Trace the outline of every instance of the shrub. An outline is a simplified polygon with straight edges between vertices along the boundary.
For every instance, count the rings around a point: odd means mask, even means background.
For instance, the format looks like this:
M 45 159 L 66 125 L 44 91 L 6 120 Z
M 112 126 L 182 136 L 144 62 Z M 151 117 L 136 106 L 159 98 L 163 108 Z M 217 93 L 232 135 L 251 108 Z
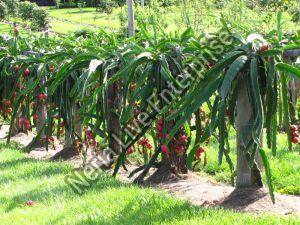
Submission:
M 98 3 L 98 0 L 84 0 L 85 3 L 87 7 L 96 7 Z
M 36 3 L 32 3 L 28 1 L 24 1 L 26 2 L 20 2 L 19 5 L 19 17 L 22 19 L 27 20 L 31 20 L 33 18 L 33 14 L 34 8 L 38 7 Z
M 172 6 L 177 4 L 177 1 L 175 0 L 162 0 L 161 2 L 160 0 L 160 4 L 163 8 L 164 7 Z
M 291 11 L 292 17 L 292 21 L 295 22 L 300 22 L 300 11 L 296 9 L 293 9 L 292 13 Z
M 59 4 L 59 8 L 77 8 L 77 3 L 73 2 L 64 2 L 66 3 L 61 3 Z
M 116 6 L 114 2 L 110 0 L 102 0 L 98 3 L 97 7 L 97 11 L 99 12 L 108 13 L 106 14 L 111 14 L 113 10 L 114 7 Z
M 0 1 L 0 19 L 2 19 L 6 18 L 6 17 L 8 14 L 8 10 L 6 4 L 4 2 Z
M 8 10 L 8 14 L 12 16 L 17 16 L 18 14 L 18 12 L 19 0 L 4 0 L 4 1 L 6 5 Z
M 42 29 L 46 27 L 49 23 L 49 16 L 48 12 L 44 9 L 43 8 L 35 7 L 33 10 L 32 27 L 32 28 L 37 29 Z
M 247 8 L 251 9 L 252 10 L 255 8 L 256 4 L 255 0 L 248 0 L 246 3 Z
M 114 0 L 114 3 L 115 1 L 117 5 L 120 6 L 124 6 L 126 4 L 126 0 Z M 140 0 L 139 1 L 140 3 Z M 146 3 L 146 0 L 145 1 Z M 135 1 L 135 3 L 136 3 L 136 2 Z
M 77 4 L 77 5 L 80 10 L 81 13 L 82 11 L 82 9 L 86 7 L 86 2 L 82 0 L 80 0 Z
M 74 35 L 76 38 L 81 37 L 85 38 L 89 38 L 93 36 L 93 33 L 94 31 L 86 29 L 82 29 L 84 30 L 78 30 L 74 32 Z
M 214 2 L 217 9 L 221 9 L 225 7 L 227 3 L 227 0 L 215 0 L 215 2 Z
M 59 9 L 61 1 L 59 0 L 54 0 L 55 8 L 58 9 Z

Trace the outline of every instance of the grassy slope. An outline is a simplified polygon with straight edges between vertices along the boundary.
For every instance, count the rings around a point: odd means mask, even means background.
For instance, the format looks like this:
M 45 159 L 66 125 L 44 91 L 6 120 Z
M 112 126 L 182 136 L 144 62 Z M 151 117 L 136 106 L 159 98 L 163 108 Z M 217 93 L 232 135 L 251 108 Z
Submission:
M 85 26 L 78 24 L 74 24 L 66 22 L 64 22 L 56 20 L 52 20 L 51 23 L 51 30 L 55 32 L 64 34 L 78 30 L 81 30 L 85 28 Z
M 84 8 L 81 13 L 78 8 L 72 8 L 70 9 L 49 9 L 49 12 L 51 16 L 55 18 L 66 19 L 74 22 L 81 23 L 90 24 L 94 25 L 108 27 L 117 28 L 119 27 L 118 23 L 119 23 L 117 14 L 121 11 L 121 7 L 114 10 L 113 14 L 110 15 L 102 13 L 96 12 L 96 8 Z
M 2 34 L 6 33 L 6 34 L 11 32 L 13 28 L 11 27 L 13 26 L 0 22 L 0 34 Z M 20 31 L 23 35 L 24 34 L 27 32 L 23 29 L 20 29 Z
M 10 26 L 6 24 L 0 22 L 0 34 L 7 33 L 9 32 L 10 28 Z
M 278 149 L 277 156 L 273 157 L 269 149 L 265 148 L 268 153 L 269 159 L 273 173 L 275 190 L 282 193 L 289 194 L 295 194 L 300 195 L 300 158 L 299 156 L 300 146 L 295 146 L 294 151 L 289 153 L 288 149 L 288 145 L 286 139 L 286 135 L 282 134 L 279 134 L 278 139 Z M 214 176 L 212 177 L 218 181 L 229 183 L 230 181 L 230 171 L 225 159 L 222 165 L 218 165 L 218 144 L 216 140 L 212 139 L 211 143 L 207 147 L 207 152 L 208 164 L 205 166 L 202 165 L 200 171 L 201 171 Z M 232 131 L 230 134 L 230 143 L 232 150 L 230 155 L 234 162 L 236 162 L 235 146 L 235 133 Z M 266 140 L 263 141 L 266 143 Z
M 232 2 L 222 9 L 216 9 L 212 1 L 207 1 L 206 6 L 201 2 L 192 3 L 185 6 L 175 6 L 164 8 L 162 7 L 155 11 L 155 16 L 158 16 L 158 20 L 161 25 L 165 24 L 164 30 L 168 32 L 178 30 L 184 30 L 187 26 L 187 21 L 183 15 L 188 15 L 190 26 L 195 27 L 202 31 L 209 32 L 215 31 L 220 27 L 220 23 L 217 22 L 217 18 L 222 14 L 227 19 L 236 24 L 236 25 L 241 27 L 236 29 L 240 32 L 246 31 L 246 33 L 251 32 L 266 33 L 276 29 L 276 13 L 270 12 L 264 12 L 259 9 L 253 10 L 246 8 L 246 6 L 240 7 L 240 3 Z M 119 19 L 120 12 L 122 12 L 126 18 L 126 7 L 118 7 L 114 9 L 112 14 L 108 14 L 96 12 L 95 8 L 84 8 L 81 13 L 79 8 L 65 9 L 57 9 L 49 8 L 49 13 L 53 18 L 66 19 L 78 23 L 78 26 L 74 26 L 74 24 L 53 20 L 51 24 L 54 31 L 66 33 L 68 31 L 82 29 L 81 23 L 95 25 L 103 28 L 107 27 L 116 29 L 120 28 Z M 296 30 L 298 26 L 290 21 L 291 17 L 287 13 L 283 13 L 283 30 L 286 31 Z M 144 13 L 148 11 L 147 7 L 143 10 L 137 7 L 136 12 L 137 18 L 142 12 Z M 198 25 L 196 25 L 195 21 L 198 21 Z M 195 19 L 197 15 L 199 19 Z M 61 24 L 61 26 L 57 26 L 57 24 Z
M 13 26 L 11 25 L 0 22 L 0 35 L 5 34 L 12 34 L 13 28 Z M 22 35 L 26 35 L 39 34 L 39 32 L 33 32 L 29 33 L 29 31 L 25 29 L 19 27 L 19 31 Z
M 96 8 L 84 8 L 81 12 L 78 8 L 62 9 L 55 9 L 49 8 L 48 10 L 51 17 L 53 18 L 50 25 L 52 30 L 59 33 L 66 33 L 87 28 L 84 24 L 88 24 L 98 26 L 102 28 L 112 28 L 117 29 L 120 27 L 118 18 L 118 14 L 121 8 L 116 9 L 113 14 L 109 15 L 102 13 L 96 12 Z M 68 20 L 72 22 L 72 23 L 66 21 L 62 21 L 62 19 Z
M 240 5 L 233 2 L 222 9 L 216 9 L 214 5 L 209 0 L 207 5 L 203 5 L 201 2 L 197 3 L 189 4 L 185 7 L 181 6 L 175 6 L 164 8 L 162 7 L 158 9 L 154 13 L 160 25 L 163 26 L 163 30 L 167 32 L 182 30 L 186 29 L 189 25 L 203 32 L 213 32 L 220 28 L 220 24 L 217 19 L 222 14 L 228 20 L 236 24 L 234 25 L 236 32 L 245 33 L 253 32 L 260 33 L 267 33 L 276 28 L 276 13 L 268 12 L 262 12 L 258 9 L 254 10 L 250 10 L 244 6 L 240 8 Z M 121 28 L 119 17 L 120 11 L 126 19 L 126 7 L 115 7 L 112 14 L 96 12 L 95 8 L 84 8 L 81 12 L 79 8 L 63 9 L 59 9 L 47 8 L 51 17 L 53 18 L 50 25 L 52 30 L 59 33 L 66 33 L 86 28 L 85 24 L 88 24 L 98 26 L 102 28 L 108 28 L 117 29 Z M 297 30 L 297 25 L 290 21 L 291 17 L 287 13 L 283 13 L 283 31 L 290 31 Z M 137 19 L 141 14 L 149 11 L 147 7 L 143 10 L 137 6 L 136 11 Z M 61 19 L 65 19 L 72 22 L 61 21 Z M 189 18 L 190 23 L 188 24 L 186 18 Z M 0 31 L 3 26 L 0 23 Z M 187 17 L 183 15 L 189 15 Z
M 70 189 L 64 181 L 64 177 L 72 171 L 72 167 L 65 163 L 53 163 L 28 159 L 21 153 L 12 148 L 0 143 L 0 211 L 1 225 L 14 224 L 30 225 L 57 224 L 74 224 L 78 225 L 89 224 L 103 224 L 107 225 L 112 224 L 140 224 L 246 224 L 298 224 L 299 219 L 291 217 L 281 217 L 264 215 L 256 216 L 213 209 L 206 209 L 194 207 L 185 202 L 173 198 L 160 192 L 133 186 L 127 186 L 103 174 L 97 183 L 83 195 L 77 195 Z M 24 203 L 29 200 L 35 201 L 34 207 L 25 206 Z

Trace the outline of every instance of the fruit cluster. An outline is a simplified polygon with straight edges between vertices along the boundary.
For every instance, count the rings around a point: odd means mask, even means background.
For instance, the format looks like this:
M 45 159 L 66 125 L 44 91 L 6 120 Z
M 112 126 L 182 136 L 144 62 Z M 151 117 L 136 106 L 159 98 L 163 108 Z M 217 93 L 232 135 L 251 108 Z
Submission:
M 40 93 L 41 94 L 38 94 L 37 98 L 39 99 L 37 100 L 44 101 L 47 97 L 48 96 L 44 93 Z
M 51 136 L 47 139 L 52 143 L 54 143 L 55 140 L 53 136 Z
M 138 141 L 138 145 L 142 146 L 144 148 L 151 150 L 152 148 L 152 146 L 148 138 L 144 138 Z
M 12 111 L 11 105 L 11 101 L 9 100 L 3 99 L 2 102 L 2 106 L 0 103 L 0 111 L 4 111 L 2 112 L 7 116 L 11 114 L 13 110 Z
M 134 104 L 134 117 L 137 118 L 138 118 L 139 114 L 140 116 L 141 111 L 140 110 L 140 106 L 139 102 L 136 101 Z M 138 119 L 137 121 L 139 121 Z
M 166 123 L 163 118 L 160 118 L 157 122 L 156 128 L 157 132 L 157 136 L 160 140 L 161 144 L 161 150 L 163 154 L 168 155 L 169 155 L 169 148 L 164 144 L 164 139 L 168 139 L 169 137 L 168 133 L 172 128 L 172 122 Z M 186 146 L 188 142 L 188 138 L 187 136 L 182 129 L 178 132 L 181 133 L 175 137 L 171 140 L 169 145 L 170 149 L 174 150 L 174 151 L 177 155 L 181 155 L 185 153 L 186 149 Z
M 270 45 L 268 43 L 264 43 L 260 45 L 259 51 L 263 52 L 266 51 L 270 49 Z
M 203 152 L 204 153 L 205 152 L 205 148 L 201 147 L 199 147 L 196 152 L 195 155 L 196 159 L 200 159 Z
M 129 155 L 134 153 L 134 149 L 135 148 L 131 147 L 127 150 L 127 154 Z
M 19 120 L 19 125 L 20 127 L 24 126 L 26 130 L 29 130 L 31 126 L 30 121 L 26 118 L 24 117 Z
M 34 115 L 33 117 L 36 122 L 37 120 L 38 122 L 39 118 L 38 114 L 34 114 Z
M 53 73 L 55 72 L 55 68 L 52 64 L 49 69 L 50 72 Z
M 299 136 L 298 129 L 297 125 L 291 125 L 290 127 L 291 135 L 291 139 L 292 143 L 296 144 L 300 144 L 300 140 Z
M 156 128 L 157 132 L 157 138 L 162 139 L 166 139 L 168 138 L 168 134 L 164 134 L 164 123 L 165 123 L 163 118 L 160 118 L 157 122 Z
M 178 131 L 177 135 L 174 136 L 167 146 L 166 143 L 165 145 L 167 139 L 169 138 L 169 134 L 168 134 L 173 127 L 174 123 L 173 121 L 167 122 L 163 119 L 165 118 L 159 118 L 156 124 L 156 137 L 159 141 L 161 149 L 162 154 L 163 154 L 169 157 L 172 152 L 179 156 L 185 154 L 188 142 L 188 137 L 185 132 L 183 127 Z M 150 143 L 149 139 L 144 137 L 145 138 L 140 139 L 137 143 L 139 147 L 142 147 L 142 151 L 139 150 L 139 153 L 144 155 L 146 154 L 145 150 L 150 150 L 152 149 L 152 145 Z M 137 120 L 140 113 L 140 108 L 139 102 L 135 102 L 134 107 L 134 119 Z M 205 151 L 205 150 L 202 146 L 198 148 L 195 154 L 195 158 L 199 160 L 201 156 Z M 127 150 L 127 154 L 129 155 L 134 153 L 135 152 L 134 145 Z M 201 115 L 204 114 L 204 110 L 201 114 Z
M 24 205 L 28 206 L 32 206 L 36 203 L 34 201 L 30 200 L 24 203 L 26 204 Z
M 89 146 L 93 146 L 95 150 L 96 148 L 97 150 L 98 143 L 94 137 L 94 136 L 91 129 L 89 127 L 85 129 L 86 141 L 87 147 Z
M 30 71 L 27 67 L 24 72 L 24 76 L 27 77 L 30 75 Z

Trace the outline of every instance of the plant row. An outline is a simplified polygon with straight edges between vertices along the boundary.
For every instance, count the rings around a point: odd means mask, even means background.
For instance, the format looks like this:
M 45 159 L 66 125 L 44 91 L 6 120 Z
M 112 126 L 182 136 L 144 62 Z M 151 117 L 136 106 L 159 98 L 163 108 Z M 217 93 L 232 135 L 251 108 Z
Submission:
M 114 159 L 109 166 L 113 166 L 115 176 L 122 165 L 125 169 L 128 157 L 139 157 L 142 161 L 141 166 L 132 172 L 131 177 L 140 171 L 135 182 L 142 182 L 152 166 L 158 169 L 150 179 L 158 181 L 187 172 L 201 162 L 205 162 L 205 145 L 209 143 L 211 137 L 219 140 L 219 164 L 225 159 L 232 171 L 232 180 L 238 186 L 253 185 L 262 186 L 261 169 L 257 157 L 259 153 L 268 178 L 268 184 L 272 194 L 272 178 L 268 160 L 262 143 L 263 129 L 267 134 L 267 146 L 276 154 L 278 128 L 282 119 L 289 139 L 289 149 L 292 150 L 292 143 L 299 144 L 297 126 L 291 126 L 290 112 L 291 107 L 288 91 L 288 83 L 290 79 L 300 79 L 300 71 L 292 61 L 283 58 L 283 52 L 299 48 L 299 36 L 290 36 L 282 43 L 282 37 L 274 37 L 271 45 L 259 35 L 252 34 L 245 39 L 228 28 L 224 20 L 223 27 L 217 34 L 195 34 L 191 28 L 180 34 L 149 33 L 145 26 L 135 37 L 124 39 L 104 31 L 60 39 L 37 38 L 31 37 L 24 39 L 15 29 L 11 36 L 0 37 L 0 44 L 3 48 L 0 52 L 0 77 L 1 115 L 10 122 L 9 140 L 15 133 L 36 130 L 37 135 L 28 148 L 38 145 L 55 145 L 55 135 L 59 140 L 64 136 L 66 148 L 54 158 L 66 157 L 65 153 L 86 155 L 87 150 L 93 150 L 98 154 L 109 152 L 109 156 L 113 155 Z M 241 159 L 238 163 L 247 164 L 248 171 L 240 171 L 229 157 L 231 149 L 228 139 L 229 129 L 236 129 L 238 134 L 237 152 Z M 243 183 L 248 175 L 256 178 Z

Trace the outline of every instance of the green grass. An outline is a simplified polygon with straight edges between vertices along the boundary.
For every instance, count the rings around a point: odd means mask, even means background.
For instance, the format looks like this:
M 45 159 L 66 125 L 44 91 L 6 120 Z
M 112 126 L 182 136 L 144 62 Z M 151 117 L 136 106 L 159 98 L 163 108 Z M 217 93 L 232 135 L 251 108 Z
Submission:
M 13 26 L 11 25 L 0 22 L 0 35 L 3 34 L 7 34 L 12 33 L 13 29 Z M 28 33 L 28 30 L 24 29 L 19 27 L 19 32 L 23 35 L 28 35 L 29 31 Z M 38 34 L 38 32 L 33 32 L 30 34 Z
M 119 28 L 119 25 L 118 14 L 122 9 L 117 7 L 111 15 L 103 13 L 96 12 L 96 8 L 85 8 L 81 11 L 77 8 L 72 8 L 70 9 L 49 9 L 48 11 L 51 17 L 53 17 L 59 19 L 66 19 L 79 24 L 89 24 L 104 27 Z
M 135 9 L 136 20 L 142 20 L 149 25 L 149 22 L 145 19 L 150 15 L 154 15 L 159 24 L 165 32 L 172 32 L 185 30 L 189 25 L 198 31 L 210 33 L 217 31 L 221 26 L 218 19 L 222 15 L 233 24 L 234 30 L 240 33 L 258 33 L 265 34 L 276 29 L 277 25 L 277 17 L 275 12 L 267 11 L 263 11 L 260 9 L 250 10 L 244 5 L 240 7 L 240 2 L 233 1 L 222 9 L 217 9 L 211 0 L 209 0 L 204 3 L 195 1 L 193 2 L 187 1 L 187 5 L 174 6 L 168 7 L 152 7 L 152 12 L 147 6 L 144 10 L 137 6 Z M 56 9 L 52 7 L 46 7 L 52 19 L 50 23 L 51 28 L 54 32 L 63 33 L 68 33 L 87 28 L 87 24 L 106 29 L 118 29 L 126 27 L 126 23 L 121 25 L 119 19 L 121 13 L 126 21 L 126 7 L 115 7 L 111 14 L 96 12 L 96 8 L 84 8 L 81 10 L 78 8 L 60 9 Z M 284 11 L 283 16 L 283 23 L 282 28 L 284 32 L 299 30 L 299 26 L 291 21 L 291 15 Z
M 6 33 L 10 32 L 11 28 L 10 25 L 5 24 L 0 22 L 0 34 Z
M 187 0 L 187 5 L 173 6 L 164 8 L 164 7 L 151 8 L 154 10 L 150 13 L 148 7 L 141 9 L 140 7 L 136 7 L 136 18 L 141 18 L 141 15 L 147 13 L 154 14 L 157 19 L 159 24 L 163 26 L 163 30 L 167 32 L 183 30 L 190 26 L 200 31 L 207 32 L 213 32 L 219 29 L 221 26 L 217 19 L 222 15 L 228 20 L 234 24 L 236 31 L 243 33 L 255 32 L 264 34 L 276 29 L 277 23 L 277 18 L 276 13 L 269 11 L 263 11 L 260 9 L 249 10 L 244 3 L 242 7 L 239 2 L 233 1 L 222 9 L 216 9 L 213 1 L 197 2 L 190 3 Z M 112 13 L 108 14 L 97 12 L 95 8 L 83 8 L 81 12 L 79 8 L 61 9 L 47 8 L 51 17 L 56 18 L 50 23 L 54 31 L 59 32 L 67 32 L 82 29 L 83 24 L 89 24 L 101 27 L 102 28 L 110 28 L 117 29 L 121 28 L 119 18 L 120 12 L 126 18 L 126 7 L 115 7 Z M 283 12 L 283 31 L 292 31 L 299 30 L 298 25 L 292 22 L 291 21 L 291 17 L 287 12 Z M 58 21 L 57 19 L 65 19 L 78 24 L 78 26 L 71 23 Z M 56 25 L 60 23 L 61 27 Z
M 288 145 L 285 134 L 279 134 L 277 142 L 278 146 L 277 156 L 273 157 L 270 150 L 265 147 L 264 149 L 267 151 L 273 175 L 275 190 L 277 192 L 288 194 L 300 195 L 300 158 L 299 154 L 300 150 L 300 146 L 294 146 L 294 151 L 289 153 L 288 149 Z M 218 144 L 217 140 L 213 138 L 210 144 L 206 147 L 207 151 L 207 156 L 208 162 L 206 166 L 203 166 L 203 162 L 202 162 L 200 170 L 203 173 L 211 175 L 216 181 L 221 182 L 230 183 L 230 171 L 228 165 L 225 160 L 220 166 L 218 163 Z M 234 131 L 230 131 L 230 145 L 232 149 L 230 155 L 234 162 L 236 162 L 236 154 L 235 147 L 236 135 Z M 265 145 L 267 140 L 264 140 Z M 263 181 L 266 181 L 265 176 Z
M 56 32 L 59 33 L 65 34 L 71 32 L 78 30 L 81 30 L 87 28 L 83 25 L 77 24 L 75 24 L 64 22 L 57 20 L 52 20 L 51 23 L 51 30 Z
M 300 222 L 299 218 L 293 217 L 282 217 L 271 215 L 255 215 L 236 213 L 219 209 L 209 209 L 194 207 L 186 202 L 179 200 L 161 192 L 135 186 L 126 185 L 106 175 L 102 174 L 97 182 L 82 195 L 76 194 L 64 181 L 65 176 L 72 172 L 72 166 L 66 163 L 54 163 L 42 161 L 38 161 L 26 158 L 24 154 L 12 147 L 0 143 L 0 211 L 1 225 L 15 224 L 30 225 L 56 224 L 60 225 L 67 224 L 81 225 L 90 224 L 101 224 L 110 225 L 120 224 L 124 225 L 129 224 L 192 224 L 296 224 Z M 33 206 L 26 206 L 25 202 L 32 199 L 35 203 Z

